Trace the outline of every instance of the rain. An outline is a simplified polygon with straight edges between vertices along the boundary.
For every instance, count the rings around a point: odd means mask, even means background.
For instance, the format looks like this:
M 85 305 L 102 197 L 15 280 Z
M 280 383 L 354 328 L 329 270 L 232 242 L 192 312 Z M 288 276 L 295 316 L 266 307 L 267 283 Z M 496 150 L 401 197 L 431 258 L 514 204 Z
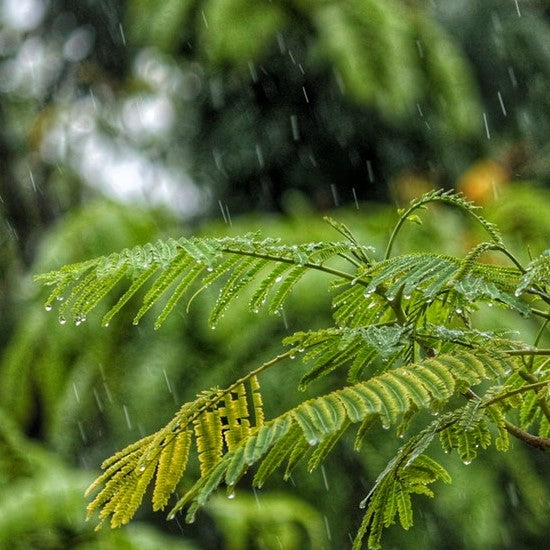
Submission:
M 419 451 L 448 471 L 453 483 L 435 474 L 421 489 L 396 476 L 394 516 L 371 519 L 362 547 L 377 546 L 368 536 L 377 520 L 384 524 L 383 547 L 432 549 L 445 542 L 454 550 L 546 545 L 550 494 L 548 461 L 532 447 L 547 445 L 550 423 L 544 356 L 549 350 L 547 288 L 532 281 L 543 271 L 550 237 L 550 8 L 543 2 L 487 0 L 386 0 L 255 2 L 223 0 L 181 2 L 4 0 L 0 11 L 0 547 L 115 548 L 350 548 L 382 476 L 425 425 L 435 426 L 429 445 Z M 500 398 L 512 370 L 499 372 L 484 423 L 469 409 L 458 422 L 470 435 L 445 432 L 445 388 L 439 406 L 423 385 L 403 398 L 412 375 L 405 373 L 387 386 L 354 386 L 410 365 L 433 365 L 438 353 L 486 347 L 495 341 L 518 362 L 513 384 L 530 386 L 524 401 Z M 102 531 L 95 531 L 101 506 L 84 522 L 87 503 L 95 502 L 101 483 L 84 498 L 87 487 L 104 472 L 122 472 L 144 489 L 113 508 L 119 511 L 141 503 L 134 522 L 112 531 L 110 511 Z M 437 286 L 438 261 L 456 257 L 501 268 L 500 279 L 476 286 L 477 267 L 463 267 L 461 285 Z M 437 191 L 454 193 L 477 206 L 464 216 L 445 200 L 417 208 L 391 233 L 410 202 Z M 474 388 L 455 378 L 465 407 L 493 381 L 486 378 Z M 376 392 L 377 408 L 340 399 L 350 385 L 361 398 Z M 381 278 L 414 273 L 404 287 Z M 391 272 L 390 260 L 402 254 L 409 262 Z M 434 255 L 422 272 L 416 259 L 423 253 Z M 395 319 L 401 322 L 399 338 L 388 344 Z M 419 292 L 431 285 L 436 289 L 424 303 Z M 194 485 L 214 472 L 218 483 Z M 412 500 L 412 528 L 408 530 L 407 499 Z M 55 272 L 44 286 L 35 276 Z M 501 231 L 502 243 L 491 232 L 494 223 Z M 521 282 L 509 279 L 519 265 Z M 390 410 L 394 399 L 407 410 Z M 331 257 L 321 243 L 335 247 Z

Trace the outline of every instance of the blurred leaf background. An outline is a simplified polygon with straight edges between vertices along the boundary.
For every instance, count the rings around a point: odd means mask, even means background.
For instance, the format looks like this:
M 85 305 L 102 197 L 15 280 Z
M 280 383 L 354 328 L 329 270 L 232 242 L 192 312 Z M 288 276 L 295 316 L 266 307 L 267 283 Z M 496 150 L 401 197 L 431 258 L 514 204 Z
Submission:
M 72 2 L 65 0 L 3 0 L 0 13 L 0 547 L 60 549 L 253 548 L 345 548 L 361 517 L 357 506 L 398 441 L 375 432 L 362 454 L 353 453 L 351 444 L 338 447 L 321 472 L 296 476 L 291 484 L 274 481 L 268 490 L 248 494 L 245 483 L 235 499 L 215 498 L 197 525 L 185 526 L 144 509 L 133 524 L 121 530 L 96 532 L 85 521 L 83 490 L 107 455 L 165 423 L 180 403 L 206 387 L 226 384 L 278 352 L 280 339 L 291 331 L 327 325 L 331 316 L 323 277 L 301 284 L 282 317 L 262 317 L 235 307 L 213 333 L 205 323 L 208 295 L 195 302 L 189 313 L 176 314 L 158 334 L 147 321 L 135 329 L 123 316 L 109 328 L 99 328 L 98 313 L 78 327 L 62 326 L 40 306 L 43 297 L 31 281 L 32 274 L 166 236 L 236 234 L 255 230 L 293 242 L 335 238 L 320 214 L 327 211 L 353 228 L 365 243 L 381 248 L 394 218 L 394 207 L 433 187 L 455 187 L 486 207 L 486 216 L 499 224 L 523 260 L 547 247 L 550 235 L 550 95 L 550 6 L 542 0 L 434 0 L 284 0 L 112 0 Z M 544 457 L 518 446 L 501 457 L 489 453 L 466 469 L 456 457 L 449 458 L 455 484 L 439 488 L 436 500 L 422 503 L 413 531 L 389 530 L 387 548 L 526 548 L 544 546 L 550 509 L 549 469 Z M 463 254 L 480 238 L 460 215 L 442 208 L 408 232 L 398 246 Z M 294 372 L 270 373 L 263 382 L 271 413 L 295 404 L 300 367 Z M 483 322 L 513 329 L 504 313 L 487 312 Z

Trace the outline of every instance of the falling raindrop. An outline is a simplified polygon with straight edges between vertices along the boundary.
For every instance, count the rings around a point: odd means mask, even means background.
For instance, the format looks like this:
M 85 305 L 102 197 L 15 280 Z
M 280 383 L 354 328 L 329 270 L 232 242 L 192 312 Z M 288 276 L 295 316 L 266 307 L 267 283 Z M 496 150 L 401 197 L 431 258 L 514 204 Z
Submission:
M 80 403 L 80 399 L 78 391 L 75 383 L 73 381 L 72 387 L 73 385 L 73 389 L 76 399 L 77 402 Z
M 287 331 L 289 328 L 288 321 L 285 314 L 284 310 L 281 310 L 281 313 L 283 321 L 284 326 Z
M 123 405 L 123 409 L 127 425 L 128 429 L 131 430 L 132 428 L 132 426 L 128 410 L 126 405 Z
M 105 392 L 110 403 L 113 403 L 113 398 L 109 388 L 105 381 L 103 384 L 105 391 Z
M 249 71 L 251 75 L 251 77 L 254 83 L 257 83 L 258 81 L 258 74 L 255 66 L 253 62 L 251 61 L 248 62 Z
M 500 91 L 498 91 L 497 94 L 501 109 L 505 117 L 507 116 L 507 112 L 505 107 L 504 104 L 502 96 Z
M 253 491 L 257 507 L 260 508 L 262 507 L 259 497 L 258 492 L 256 488 L 253 488 Z
M 255 149 L 256 149 L 256 153 L 260 169 L 263 169 L 265 164 L 264 161 L 263 153 L 260 145 L 258 144 L 256 144 Z
M 321 466 L 321 470 L 324 484 L 326 491 L 329 491 L 329 486 L 327 477 L 326 472 L 324 466 Z
M 292 134 L 294 141 L 299 141 L 300 138 L 298 124 L 298 120 L 296 115 L 291 115 L 290 120 L 291 124 Z
M 87 444 L 87 437 L 84 431 L 84 429 L 82 423 L 83 422 L 78 421 L 78 426 L 83 443 Z
M 165 369 L 162 369 L 168 391 L 171 395 L 173 392 L 169 379 Z
M 373 183 L 375 178 L 374 179 L 374 174 L 371 162 L 370 160 L 367 160 L 366 163 L 369 181 L 371 183 Z
M 218 202 L 223 218 L 225 223 L 227 224 L 228 222 L 224 208 L 222 203 L 221 200 L 218 200 Z
M 516 88 L 517 88 L 518 84 L 515 73 L 513 67 L 509 66 L 508 69 L 508 73 L 513 87 Z
M 327 533 L 327 537 L 330 542 L 331 540 L 331 534 L 330 527 L 329 525 L 327 516 L 325 514 L 324 519 L 325 525 Z
M 123 27 L 121 23 L 119 23 L 119 30 L 121 37 L 122 43 L 126 48 L 126 40 L 124 31 Z
M 357 210 L 359 210 L 359 205 L 358 200 L 355 189 L 353 186 L 352 191 L 352 192 L 355 204 Z
M 97 405 L 100 412 L 103 412 L 103 404 L 99 395 L 96 389 L 94 387 L 93 391 L 95 400 Z
M 487 116 L 485 112 L 483 113 L 483 117 L 485 128 L 487 139 L 490 140 L 491 138 L 490 132 L 488 124 Z

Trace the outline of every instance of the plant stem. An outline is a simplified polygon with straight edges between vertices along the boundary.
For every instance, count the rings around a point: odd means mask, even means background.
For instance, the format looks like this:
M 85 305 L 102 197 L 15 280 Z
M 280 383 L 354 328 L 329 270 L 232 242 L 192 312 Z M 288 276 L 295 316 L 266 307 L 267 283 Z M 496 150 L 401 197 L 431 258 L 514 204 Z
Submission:
M 542 451 L 550 451 L 550 439 L 548 438 L 533 435 L 521 429 L 515 425 L 505 420 L 505 429 L 513 436 L 522 441 L 528 445 L 538 449 Z
M 537 355 L 545 356 L 550 356 L 550 349 L 546 348 L 541 348 L 537 349 L 529 350 L 530 349 L 522 350 L 504 350 L 504 354 L 505 353 L 512 356 L 539 356 Z

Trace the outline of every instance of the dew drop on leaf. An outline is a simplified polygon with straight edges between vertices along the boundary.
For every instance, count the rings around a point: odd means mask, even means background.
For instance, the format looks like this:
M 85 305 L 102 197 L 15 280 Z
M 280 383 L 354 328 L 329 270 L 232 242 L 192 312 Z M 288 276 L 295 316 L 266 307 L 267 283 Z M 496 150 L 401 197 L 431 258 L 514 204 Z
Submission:
M 45 310 L 49 312 L 50 311 L 52 310 L 52 306 L 49 304 L 48 303 L 45 307 Z

